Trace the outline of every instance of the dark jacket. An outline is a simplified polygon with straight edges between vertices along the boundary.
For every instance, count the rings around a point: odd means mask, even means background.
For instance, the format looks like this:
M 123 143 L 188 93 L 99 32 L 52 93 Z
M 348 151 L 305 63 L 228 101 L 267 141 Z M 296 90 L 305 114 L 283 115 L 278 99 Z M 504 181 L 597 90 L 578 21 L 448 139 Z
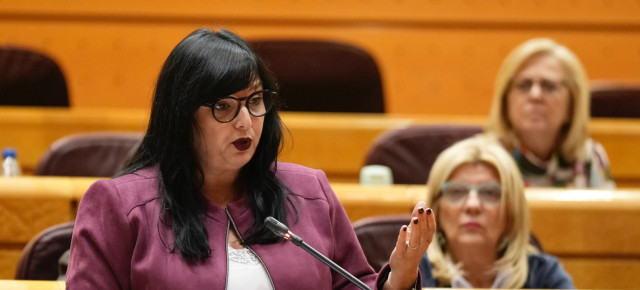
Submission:
M 523 288 L 530 289 L 575 289 L 571 278 L 559 262 L 556 257 L 543 253 L 538 254 L 530 254 L 528 257 L 528 263 L 529 271 L 526 283 Z M 420 263 L 420 270 L 423 280 L 423 287 L 450 287 L 450 285 L 438 285 L 438 282 L 432 277 L 432 266 L 426 254 L 424 255 Z

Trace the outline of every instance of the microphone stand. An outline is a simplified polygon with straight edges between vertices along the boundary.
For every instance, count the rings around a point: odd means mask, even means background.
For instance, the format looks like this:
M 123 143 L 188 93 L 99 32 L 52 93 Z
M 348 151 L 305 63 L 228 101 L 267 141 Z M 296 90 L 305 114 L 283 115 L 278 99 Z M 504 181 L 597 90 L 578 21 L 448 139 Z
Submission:
M 300 247 L 341 275 L 361 289 L 366 290 L 372 290 L 360 280 L 331 260 L 326 257 L 322 254 L 306 243 L 298 236 L 289 231 L 288 227 L 272 217 L 267 217 L 265 220 L 266 225 L 271 231 L 287 240 L 289 240 L 295 245 Z

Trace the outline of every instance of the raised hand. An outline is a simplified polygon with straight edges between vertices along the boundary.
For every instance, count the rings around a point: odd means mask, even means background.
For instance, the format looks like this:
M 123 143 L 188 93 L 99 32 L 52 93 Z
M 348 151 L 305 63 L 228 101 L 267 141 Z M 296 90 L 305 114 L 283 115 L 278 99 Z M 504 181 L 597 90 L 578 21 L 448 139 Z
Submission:
M 435 214 L 432 209 L 426 207 L 426 203 L 420 200 L 414 208 L 409 225 L 402 226 L 395 247 L 391 255 L 389 264 L 391 269 L 391 273 L 385 285 L 385 289 L 389 289 L 393 290 L 400 289 L 411 289 L 415 283 L 418 276 L 419 266 L 420 261 L 433 239 L 436 228 L 436 223 Z

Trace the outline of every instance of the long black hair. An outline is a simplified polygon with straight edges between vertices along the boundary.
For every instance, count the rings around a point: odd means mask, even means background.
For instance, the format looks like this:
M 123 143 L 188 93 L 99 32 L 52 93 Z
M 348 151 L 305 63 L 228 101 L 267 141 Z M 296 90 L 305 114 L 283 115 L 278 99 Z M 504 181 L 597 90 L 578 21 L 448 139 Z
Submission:
M 143 140 L 122 174 L 128 174 L 144 168 L 155 166 L 159 171 L 158 179 L 159 195 L 162 205 L 160 220 L 171 225 L 174 236 L 173 250 L 178 249 L 185 260 L 190 262 L 203 261 L 212 255 L 208 241 L 208 234 L 204 222 L 208 202 L 202 192 L 204 174 L 194 147 L 194 132 L 201 132 L 193 114 L 201 106 L 217 99 L 247 88 L 257 80 L 261 81 L 264 89 L 276 91 L 278 86 L 260 58 L 256 55 L 245 41 L 231 32 L 223 30 L 215 32 L 204 28 L 195 31 L 182 40 L 172 51 L 165 62 L 158 78 L 148 128 Z M 254 223 L 245 238 L 245 244 L 272 243 L 280 240 L 264 226 L 264 219 L 269 215 L 286 222 L 285 205 L 287 199 L 286 188 L 275 176 L 275 163 L 282 144 L 282 124 L 277 109 L 277 100 L 272 100 L 275 104 L 265 116 L 262 134 L 253 157 L 240 171 L 237 182 L 245 193 L 255 217 Z

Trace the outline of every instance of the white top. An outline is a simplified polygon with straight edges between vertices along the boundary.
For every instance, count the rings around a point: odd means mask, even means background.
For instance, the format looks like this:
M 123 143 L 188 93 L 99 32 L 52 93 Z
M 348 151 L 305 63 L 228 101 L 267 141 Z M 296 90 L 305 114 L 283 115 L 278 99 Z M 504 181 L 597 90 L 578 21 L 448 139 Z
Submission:
M 228 254 L 228 272 L 227 290 L 233 290 L 240 289 L 273 290 L 268 274 L 258 258 L 247 248 L 235 249 L 228 245 L 227 244 Z
M 460 265 L 454 265 L 448 253 L 445 258 L 445 259 L 450 270 L 455 273 L 451 281 L 451 288 L 475 288 L 462 276 L 464 272 L 460 270 Z M 503 288 L 511 277 L 510 274 L 504 271 L 498 271 L 498 272 L 493 282 L 491 287 L 492 289 Z
M 510 275 L 503 271 L 499 271 L 493 282 L 491 288 L 493 289 L 504 288 L 504 285 L 509 281 Z M 451 284 L 451 288 L 475 288 L 461 275 L 457 275 L 452 278 Z

